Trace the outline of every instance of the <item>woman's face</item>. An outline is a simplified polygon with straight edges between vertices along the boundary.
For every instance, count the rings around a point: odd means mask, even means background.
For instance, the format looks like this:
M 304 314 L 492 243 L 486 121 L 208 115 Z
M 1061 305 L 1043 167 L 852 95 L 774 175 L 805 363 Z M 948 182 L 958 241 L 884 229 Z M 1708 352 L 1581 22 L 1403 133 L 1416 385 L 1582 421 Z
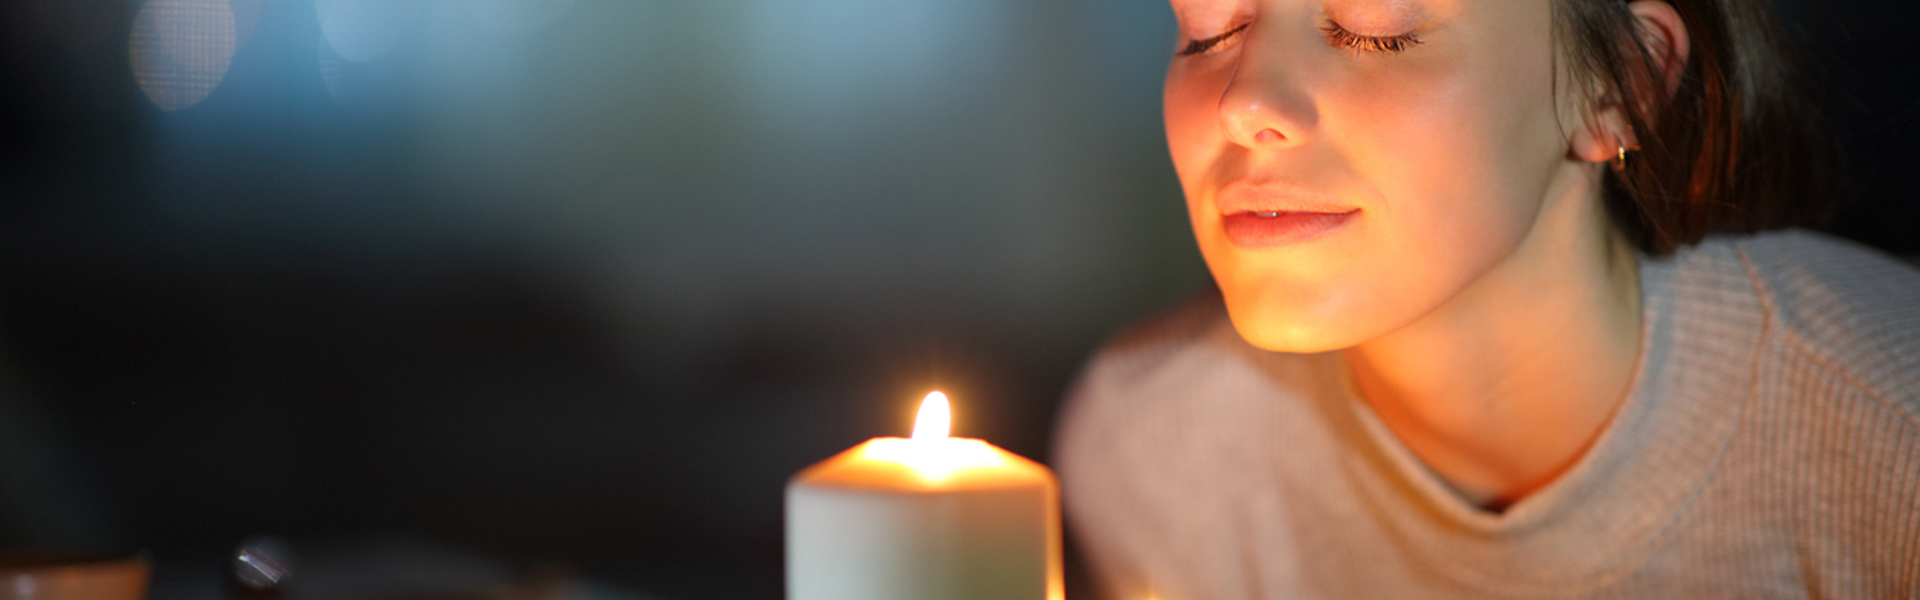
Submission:
M 1394 331 L 1434 311 L 1512 255 L 1533 228 L 1549 189 L 1580 163 L 1569 157 L 1568 135 L 1582 120 L 1556 93 L 1549 0 L 1172 0 L 1183 38 L 1166 77 L 1164 107 L 1169 144 L 1201 251 L 1221 289 L 1235 327 L 1253 344 L 1273 351 L 1314 352 L 1350 347 Z

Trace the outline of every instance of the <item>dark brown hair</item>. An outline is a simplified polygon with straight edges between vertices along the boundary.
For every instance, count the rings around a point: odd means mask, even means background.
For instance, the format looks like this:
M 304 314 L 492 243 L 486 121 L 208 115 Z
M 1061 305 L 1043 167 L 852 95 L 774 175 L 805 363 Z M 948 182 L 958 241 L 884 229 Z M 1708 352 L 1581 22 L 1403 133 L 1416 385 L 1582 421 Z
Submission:
M 1790 44 L 1766 0 L 1668 0 L 1684 22 L 1690 41 L 1688 64 L 1671 93 L 1640 37 L 1639 25 L 1626 0 L 1553 0 L 1555 34 L 1576 82 L 1597 82 L 1598 89 L 1579 89 L 1591 106 L 1604 97 L 1629 99 L 1620 103 L 1640 146 L 1628 155 L 1624 168 L 1610 169 L 1604 182 L 1609 212 L 1616 226 L 1644 252 L 1662 256 L 1713 233 L 1758 231 L 1814 222 L 1825 218 L 1838 194 L 1840 153 Z

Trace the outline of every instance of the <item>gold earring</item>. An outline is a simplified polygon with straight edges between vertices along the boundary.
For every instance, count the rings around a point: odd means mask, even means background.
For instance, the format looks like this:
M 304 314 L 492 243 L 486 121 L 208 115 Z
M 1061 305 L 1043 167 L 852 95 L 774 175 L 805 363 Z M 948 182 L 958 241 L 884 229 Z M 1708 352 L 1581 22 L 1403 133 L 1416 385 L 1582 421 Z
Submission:
M 1616 141 L 1617 152 L 1615 160 L 1611 163 L 1616 171 L 1624 170 L 1626 162 L 1626 155 L 1628 150 L 1617 136 Z

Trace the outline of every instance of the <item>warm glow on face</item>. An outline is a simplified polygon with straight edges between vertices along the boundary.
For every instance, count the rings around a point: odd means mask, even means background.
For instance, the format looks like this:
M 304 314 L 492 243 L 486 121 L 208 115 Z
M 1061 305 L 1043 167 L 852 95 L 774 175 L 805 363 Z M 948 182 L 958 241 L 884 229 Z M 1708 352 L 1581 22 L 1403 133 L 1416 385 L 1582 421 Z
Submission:
M 1584 122 L 1567 87 L 1556 89 L 1551 2 L 1488 3 L 1447 0 L 1324 2 L 1317 0 L 1171 0 L 1185 40 L 1217 38 L 1239 23 L 1246 27 L 1204 52 L 1172 57 L 1165 82 L 1163 105 L 1170 153 L 1185 194 L 1194 234 L 1236 328 L 1253 345 L 1269 350 L 1311 353 L 1351 347 L 1397 331 L 1430 313 L 1519 251 L 1549 195 L 1589 181 L 1586 163 L 1568 156 L 1570 130 Z M 1320 18 L 1373 37 L 1418 32 L 1419 43 L 1398 54 L 1339 47 L 1322 30 Z M 1334 226 L 1313 218 L 1279 219 L 1280 213 L 1327 214 L 1356 210 Z
M 933 391 L 924 398 L 918 413 L 912 435 L 913 440 L 935 440 L 949 438 L 951 425 L 951 410 L 949 402 L 945 394 L 939 391 Z

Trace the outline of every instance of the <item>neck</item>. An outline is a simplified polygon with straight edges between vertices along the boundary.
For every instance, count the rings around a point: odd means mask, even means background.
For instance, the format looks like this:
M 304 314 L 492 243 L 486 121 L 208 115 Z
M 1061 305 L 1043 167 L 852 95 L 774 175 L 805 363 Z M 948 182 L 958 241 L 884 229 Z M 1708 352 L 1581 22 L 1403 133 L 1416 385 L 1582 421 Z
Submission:
M 1597 184 L 1598 169 L 1570 167 L 1571 176 L 1558 178 L 1531 231 L 1515 252 L 1433 312 L 1401 329 L 1344 352 L 1360 393 L 1387 426 L 1426 465 L 1468 499 L 1484 506 L 1504 506 L 1547 484 L 1574 464 L 1603 430 L 1629 391 L 1639 351 L 1641 320 L 1637 265 L 1632 247 L 1609 226 Z

